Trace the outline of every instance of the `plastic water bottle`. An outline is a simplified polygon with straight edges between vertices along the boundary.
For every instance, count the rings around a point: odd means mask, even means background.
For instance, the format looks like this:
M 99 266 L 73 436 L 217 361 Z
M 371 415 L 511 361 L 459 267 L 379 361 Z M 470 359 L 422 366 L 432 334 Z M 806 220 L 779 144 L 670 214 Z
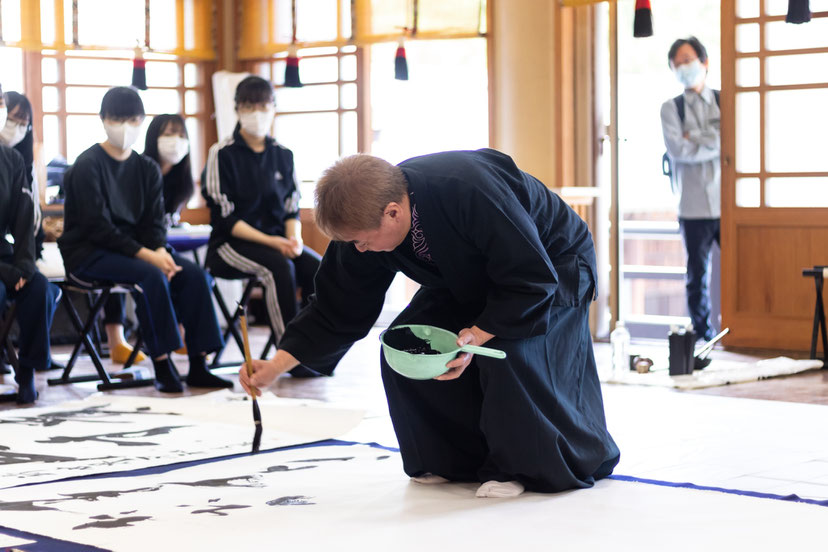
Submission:
M 625 326 L 624 322 L 619 320 L 616 324 L 615 329 L 611 332 L 610 339 L 612 353 L 613 373 L 614 379 L 623 379 L 630 370 L 629 358 L 630 338 L 630 334 Z

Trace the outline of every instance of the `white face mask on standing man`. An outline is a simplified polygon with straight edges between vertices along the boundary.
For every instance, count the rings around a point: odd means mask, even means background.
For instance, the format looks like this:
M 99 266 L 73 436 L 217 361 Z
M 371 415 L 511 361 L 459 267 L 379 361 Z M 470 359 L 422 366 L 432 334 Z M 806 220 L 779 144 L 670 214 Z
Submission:
M 158 138 L 157 143 L 159 157 L 161 161 L 173 165 L 178 164 L 189 152 L 189 140 L 179 135 L 163 135 Z
M 130 149 L 135 143 L 140 133 L 140 123 L 134 124 L 128 121 L 118 122 L 104 121 L 103 125 L 109 142 L 114 146 L 122 151 Z
M 687 89 L 695 88 L 697 86 L 702 83 L 706 75 L 706 69 L 699 59 L 694 60 L 680 65 L 673 70 L 679 82 Z

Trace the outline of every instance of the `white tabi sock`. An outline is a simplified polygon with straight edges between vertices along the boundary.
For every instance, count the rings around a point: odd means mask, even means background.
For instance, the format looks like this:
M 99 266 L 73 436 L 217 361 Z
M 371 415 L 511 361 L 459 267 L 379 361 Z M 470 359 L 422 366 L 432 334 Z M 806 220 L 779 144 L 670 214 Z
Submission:
M 428 485 L 448 483 L 450 481 L 443 477 L 429 473 L 425 473 L 421 475 L 416 477 L 411 477 L 411 480 L 418 483 Z
M 518 496 L 524 492 L 524 486 L 516 481 L 501 482 L 492 480 L 484 483 L 480 486 L 476 492 L 476 497 L 483 498 L 513 498 Z

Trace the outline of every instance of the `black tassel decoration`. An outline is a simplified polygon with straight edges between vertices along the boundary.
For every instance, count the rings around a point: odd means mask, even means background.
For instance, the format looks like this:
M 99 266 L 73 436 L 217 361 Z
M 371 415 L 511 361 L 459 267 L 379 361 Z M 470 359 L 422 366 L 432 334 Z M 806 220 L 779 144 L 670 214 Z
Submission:
M 636 0 L 634 20 L 634 37 L 649 37 L 653 35 L 653 24 L 650 0 Z
M 400 39 L 395 57 L 395 79 L 407 81 L 409 77 L 408 74 L 408 67 L 405 48 L 403 39 Z
M 299 72 L 299 59 L 297 55 L 297 49 L 295 45 L 290 45 L 286 62 L 284 85 L 287 87 L 302 87 L 303 85 L 300 79 Z
M 146 62 L 143 57 L 143 53 L 140 47 L 136 46 L 133 62 L 132 81 L 132 87 L 141 90 L 147 90 L 146 77 Z
M 799 24 L 809 22 L 811 19 L 811 14 L 809 4 L 809 0 L 788 0 L 788 12 L 786 18 L 787 23 Z

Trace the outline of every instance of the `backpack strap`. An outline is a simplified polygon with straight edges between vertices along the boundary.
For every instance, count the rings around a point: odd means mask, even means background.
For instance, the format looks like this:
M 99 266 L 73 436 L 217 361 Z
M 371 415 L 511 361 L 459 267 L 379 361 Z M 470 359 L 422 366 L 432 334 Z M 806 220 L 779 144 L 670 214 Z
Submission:
M 679 94 L 681 95 L 676 96 L 673 100 L 677 108 L 678 114 L 681 122 L 683 125 L 685 118 L 685 103 L 684 94 Z
M 718 107 L 722 107 L 720 105 L 720 91 L 714 89 L 713 92 L 715 99 L 716 102 Z

